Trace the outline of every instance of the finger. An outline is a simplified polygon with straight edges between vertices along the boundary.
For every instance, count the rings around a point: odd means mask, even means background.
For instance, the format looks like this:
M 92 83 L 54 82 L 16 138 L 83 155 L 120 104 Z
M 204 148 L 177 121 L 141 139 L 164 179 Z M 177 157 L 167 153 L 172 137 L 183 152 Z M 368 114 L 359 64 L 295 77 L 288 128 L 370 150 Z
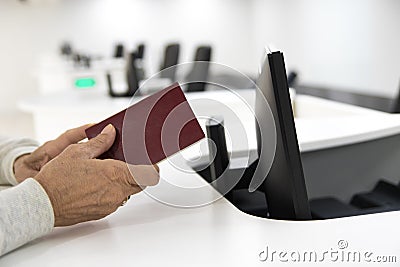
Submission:
M 51 159 L 57 156 L 69 146 L 69 145 L 78 143 L 80 141 L 86 138 L 86 135 L 85 130 L 94 124 L 87 124 L 79 127 L 68 130 L 57 138 L 44 144 L 41 149 L 45 150 L 50 157 Z
M 80 146 L 80 150 L 82 158 L 85 158 L 92 159 L 97 157 L 109 150 L 112 145 L 114 142 L 116 135 L 116 131 L 112 124 L 108 124 L 102 131 L 99 135 L 89 140 L 88 142 L 77 145 Z
M 159 173 L 157 168 L 153 165 L 130 165 L 122 161 L 110 159 L 105 160 L 97 160 L 98 169 L 102 169 L 106 172 L 110 179 L 115 181 L 119 181 L 126 185 L 129 185 L 135 187 L 139 187 L 143 188 L 147 186 L 151 186 L 156 185 L 159 181 Z
M 129 200 L 131 196 L 140 192 L 146 188 L 145 186 L 140 187 L 138 186 L 129 186 L 124 189 L 124 193 L 125 197 L 120 201 L 120 206 Z
M 126 168 L 125 170 L 128 172 L 125 176 L 128 180 L 129 184 L 134 185 L 138 185 L 142 187 L 145 186 L 153 186 L 157 184 L 158 184 L 160 178 L 159 173 L 158 166 L 156 165 L 130 165 L 120 162 L 123 164 L 125 164 Z

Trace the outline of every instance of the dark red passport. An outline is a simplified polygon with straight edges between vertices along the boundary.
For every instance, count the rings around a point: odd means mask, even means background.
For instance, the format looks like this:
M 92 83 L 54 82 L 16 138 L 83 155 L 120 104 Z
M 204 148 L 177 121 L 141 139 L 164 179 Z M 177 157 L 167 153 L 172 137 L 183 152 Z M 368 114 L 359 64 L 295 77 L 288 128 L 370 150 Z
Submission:
M 112 124 L 116 129 L 117 133 L 115 141 L 111 148 L 98 158 L 106 159 L 110 158 L 124 161 L 130 164 L 138 165 L 145 164 L 145 165 L 157 163 L 169 156 L 204 138 L 205 136 L 183 92 L 178 83 L 175 83 L 170 86 L 146 98 L 124 110 L 97 124 L 85 130 L 88 140 L 98 135 L 107 124 Z

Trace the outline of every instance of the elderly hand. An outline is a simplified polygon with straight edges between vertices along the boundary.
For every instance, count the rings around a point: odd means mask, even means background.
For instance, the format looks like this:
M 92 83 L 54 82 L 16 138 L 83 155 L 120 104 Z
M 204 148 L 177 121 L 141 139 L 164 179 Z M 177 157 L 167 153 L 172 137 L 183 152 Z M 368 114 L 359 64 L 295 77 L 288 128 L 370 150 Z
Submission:
M 18 183 L 22 182 L 27 178 L 36 176 L 37 173 L 41 170 L 44 165 L 57 156 L 66 148 L 70 145 L 75 144 L 82 140 L 86 138 L 85 129 L 91 126 L 91 124 L 87 124 L 77 128 L 71 129 L 67 131 L 56 139 L 51 141 L 47 142 L 40 147 L 35 150 L 32 154 L 23 155 L 17 159 L 14 163 L 14 171 L 15 177 Z
M 85 143 L 75 144 L 71 145 L 67 148 L 58 156 L 46 164 L 40 171 L 35 178 L 42 186 L 48 195 L 53 207 L 55 218 L 55 226 L 65 226 L 91 220 L 96 220 L 104 217 L 115 211 L 130 195 L 140 192 L 143 187 L 157 184 L 159 180 L 158 167 L 150 165 L 130 166 L 121 161 L 107 159 L 107 160 L 94 159 L 110 148 L 114 141 L 116 132 L 112 125 L 108 125 L 98 136 Z

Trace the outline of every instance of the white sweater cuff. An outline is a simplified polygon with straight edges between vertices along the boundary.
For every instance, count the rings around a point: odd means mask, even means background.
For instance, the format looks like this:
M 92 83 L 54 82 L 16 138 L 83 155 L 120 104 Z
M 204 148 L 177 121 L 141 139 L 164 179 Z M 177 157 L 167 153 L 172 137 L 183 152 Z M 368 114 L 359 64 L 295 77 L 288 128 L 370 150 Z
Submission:
M 0 192 L 0 256 L 30 241 L 47 234 L 54 228 L 54 212 L 49 198 L 42 186 L 34 179 L 28 178 L 17 186 L 4 190 Z
M 16 185 L 19 183 L 16 180 L 14 172 L 14 163 L 16 159 L 25 154 L 29 154 L 38 148 L 35 146 L 24 146 L 22 147 L 18 147 L 10 151 L 4 158 L 2 162 L 2 166 L 5 173 L 3 179 L 4 179 L 9 183 L 7 184 Z

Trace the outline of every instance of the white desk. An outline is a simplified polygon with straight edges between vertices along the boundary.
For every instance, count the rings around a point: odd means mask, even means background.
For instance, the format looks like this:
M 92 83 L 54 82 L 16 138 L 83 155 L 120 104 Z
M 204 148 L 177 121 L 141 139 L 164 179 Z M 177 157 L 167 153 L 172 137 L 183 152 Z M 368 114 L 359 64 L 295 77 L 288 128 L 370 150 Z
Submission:
M 270 258 L 265 262 L 259 261 L 259 254 L 267 245 L 270 250 L 293 252 L 316 251 L 321 257 L 324 251 L 373 252 L 374 257 L 380 255 L 394 255 L 400 261 L 400 212 L 395 212 L 322 221 L 296 222 L 271 220 L 252 217 L 241 212 L 224 199 L 200 208 L 189 209 L 175 208 L 157 202 L 143 192 L 132 197 L 126 206 L 122 207 L 114 214 L 100 221 L 87 223 L 65 228 L 59 228 L 46 237 L 35 241 L 7 255 L 0 259 L 1 266 L 142 266 L 269 266 L 271 262 Z M 163 177 L 179 175 L 176 170 L 164 162 L 160 165 Z M 340 250 L 337 244 L 340 239 L 348 242 L 348 249 Z M 202 179 L 195 174 L 187 178 L 196 184 Z M 273 263 L 280 263 L 275 254 Z M 307 262 L 297 266 L 310 266 Z M 209 187 L 210 193 L 215 190 Z M 326 259 L 325 264 L 331 261 Z M 397 266 L 387 264 L 384 266 Z
M 353 263 L 341 262 L 341 252 L 359 252 L 363 257 L 365 252 L 371 252 L 368 259 L 377 260 L 376 256 L 397 256 L 397 262 L 386 266 L 397 266 L 400 259 L 400 212 L 394 212 L 320 221 L 297 222 L 272 220 L 253 217 L 242 213 L 223 198 L 211 204 L 199 208 L 185 209 L 168 206 L 154 200 L 144 193 L 135 196 L 114 214 L 100 221 L 86 223 L 70 227 L 57 229 L 48 236 L 33 242 L 7 255 L 0 259 L 0 266 L 248 266 L 271 266 L 271 256 L 264 262 L 260 261 L 260 252 L 268 246 L 270 255 L 275 250 L 273 263 L 279 266 L 286 266 L 292 261 L 291 255 L 297 256 L 296 250 L 302 255 L 306 252 L 318 253 L 318 260 L 325 256 L 324 265 L 341 266 L 349 266 Z M 398 117 L 362 109 L 343 106 L 343 116 L 318 116 L 319 112 L 311 112 L 316 118 L 311 119 L 300 112 L 296 125 L 302 150 L 330 147 L 341 142 L 354 142 L 387 136 L 400 132 L 400 123 Z M 100 107 L 108 108 L 104 113 L 112 113 L 120 110 L 128 101 L 97 98 L 98 105 L 87 105 L 76 98 L 37 99 L 20 105 L 26 110 L 51 117 L 60 111 L 63 115 L 72 112 L 71 116 L 54 122 L 54 127 L 68 126 L 74 115 L 89 114 Z M 164 161 L 160 164 L 162 180 L 196 186 L 205 185 L 207 189 L 202 197 L 213 197 L 217 193 L 196 174 L 183 174 Z M 335 262 L 324 252 L 331 253 L 339 252 L 339 259 Z M 183 195 L 168 195 L 170 200 L 180 202 Z M 347 248 L 341 249 L 337 246 L 340 239 L 349 243 Z M 287 252 L 286 256 L 278 258 L 281 251 Z M 384 266 L 378 263 L 369 263 L 368 266 Z M 307 261 L 296 266 L 310 266 Z M 214 98 L 218 98 L 218 93 L 212 93 Z M 162 181 L 157 190 L 162 191 Z M 289 263 L 279 263 L 287 258 Z M 104 118 L 100 112 L 95 115 Z M 224 97 L 224 101 L 228 102 L 229 98 Z M 303 104 L 308 102 L 305 96 Z
M 400 133 L 400 115 L 381 112 L 304 95 L 298 95 L 295 101 L 296 105 L 296 127 L 301 151 L 307 151 L 366 141 Z M 132 100 L 128 98 L 110 98 L 102 92 L 82 91 L 74 91 L 69 93 L 55 94 L 27 99 L 19 103 L 19 108 L 23 111 L 32 113 L 34 117 L 36 137 L 39 141 L 44 142 L 54 138 L 67 129 L 91 122 L 98 122 L 116 113 L 143 98 L 136 98 Z M 234 128 L 242 124 L 248 135 L 250 148 L 256 148 L 255 139 L 254 120 L 253 111 L 255 94 L 254 90 L 240 90 L 230 94 L 226 91 L 215 91 L 186 94 L 197 116 L 223 115 L 227 126 Z M 204 123 L 204 119 L 199 122 Z

